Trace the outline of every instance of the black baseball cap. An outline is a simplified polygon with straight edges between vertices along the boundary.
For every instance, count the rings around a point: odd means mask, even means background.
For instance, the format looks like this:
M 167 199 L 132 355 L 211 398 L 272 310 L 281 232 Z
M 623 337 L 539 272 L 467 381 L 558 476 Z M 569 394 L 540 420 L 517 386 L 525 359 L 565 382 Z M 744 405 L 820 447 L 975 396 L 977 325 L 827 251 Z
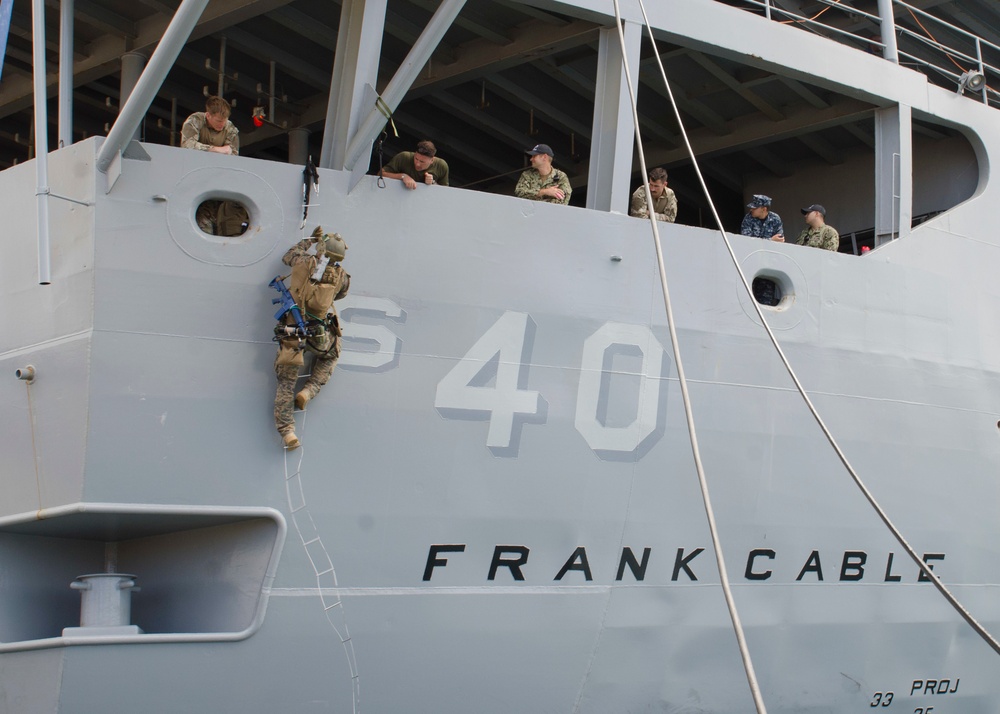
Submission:
M 527 149 L 525 153 L 532 156 L 542 154 L 546 154 L 550 156 L 550 157 L 554 157 L 554 154 L 550 146 L 546 144 L 539 144 L 528 150 Z
M 826 213 L 826 209 L 822 205 L 818 204 L 813 204 L 805 208 L 800 209 L 802 214 L 805 215 L 813 211 L 818 211 L 821 215 L 825 217 Z

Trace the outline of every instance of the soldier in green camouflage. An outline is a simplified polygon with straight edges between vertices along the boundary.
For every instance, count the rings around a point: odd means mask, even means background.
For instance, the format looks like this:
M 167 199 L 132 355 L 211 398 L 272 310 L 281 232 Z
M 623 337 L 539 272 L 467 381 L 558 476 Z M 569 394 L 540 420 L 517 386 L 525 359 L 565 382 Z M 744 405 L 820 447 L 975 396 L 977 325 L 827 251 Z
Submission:
M 339 263 L 344 257 L 347 246 L 339 234 L 327 234 L 318 226 L 310 237 L 300 241 L 286 252 L 282 259 L 284 263 L 292 267 L 290 291 L 306 320 L 323 321 L 311 329 L 313 334 L 304 340 L 294 337 L 282 338 L 275 362 L 277 385 L 274 409 L 275 426 L 287 450 L 300 447 L 300 441 L 294 431 L 293 404 L 301 410 L 317 395 L 330 378 L 340 354 L 341 334 L 334 301 L 343 298 L 349 291 L 350 276 Z M 300 391 L 295 395 L 295 384 L 299 375 L 299 367 L 304 365 L 304 351 L 313 353 L 311 373 Z M 291 313 L 286 313 L 278 327 L 294 327 L 295 321 Z
M 662 168 L 653 168 L 647 176 L 656 220 L 668 222 L 675 222 L 678 208 L 676 197 L 673 191 L 667 187 L 667 171 Z M 641 218 L 648 218 L 648 206 L 644 186 L 639 186 L 632 195 L 629 213 L 630 216 Z
M 801 210 L 808 227 L 801 232 L 796 243 L 802 245 L 835 251 L 839 251 L 840 239 L 838 232 L 831 226 L 825 224 L 826 209 L 821 205 L 815 204 Z
M 569 201 L 572 190 L 569 180 L 565 172 L 555 169 L 552 165 L 554 155 L 551 148 L 545 144 L 540 144 L 524 152 L 531 157 L 531 167 L 522 173 L 515 189 L 515 193 L 517 197 L 566 205 Z
M 230 155 L 239 155 L 239 131 L 229 119 L 231 108 L 226 100 L 217 96 L 209 96 L 206 101 L 206 112 L 194 112 L 184 122 L 181 132 L 181 147 Z M 206 200 L 196 210 L 196 221 L 202 230 L 212 235 L 233 236 L 241 235 L 245 230 L 244 225 L 250 221 L 245 207 L 236 202 L 216 200 Z

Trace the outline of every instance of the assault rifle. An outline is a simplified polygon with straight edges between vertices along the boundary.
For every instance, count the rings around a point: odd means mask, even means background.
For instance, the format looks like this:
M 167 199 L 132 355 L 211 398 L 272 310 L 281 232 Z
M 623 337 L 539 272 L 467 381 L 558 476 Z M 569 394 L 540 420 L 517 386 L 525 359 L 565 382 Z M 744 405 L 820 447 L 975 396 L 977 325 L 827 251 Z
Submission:
M 272 304 L 281 304 L 280 310 L 275 314 L 275 319 L 281 321 L 285 314 L 290 312 L 295 320 L 295 326 L 285 325 L 279 325 L 275 331 L 278 335 L 280 331 L 282 336 L 304 338 L 309 336 L 309 331 L 298 306 L 280 276 L 276 276 L 268 285 L 279 292 L 280 297 L 272 299 Z

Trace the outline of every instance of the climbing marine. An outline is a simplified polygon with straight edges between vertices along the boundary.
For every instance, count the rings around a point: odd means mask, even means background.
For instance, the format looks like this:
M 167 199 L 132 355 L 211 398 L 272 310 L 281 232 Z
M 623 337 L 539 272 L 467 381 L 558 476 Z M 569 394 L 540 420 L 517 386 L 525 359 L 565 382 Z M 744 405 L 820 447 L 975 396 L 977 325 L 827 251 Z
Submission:
M 338 263 L 344 259 L 347 245 L 339 234 L 324 233 L 318 225 L 311 236 L 300 241 L 286 252 L 281 260 L 292 268 L 289 289 L 284 284 L 285 278 L 277 277 L 270 283 L 282 296 L 273 301 L 282 305 L 276 316 L 275 339 L 280 345 L 275 362 L 277 385 L 274 410 L 275 425 L 286 449 L 299 448 L 300 442 L 294 431 L 293 404 L 301 410 L 317 395 L 330 378 L 340 353 L 342 335 L 334 302 L 347 294 L 351 277 Z M 311 372 L 301 390 L 296 394 L 294 390 L 306 351 L 313 353 Z

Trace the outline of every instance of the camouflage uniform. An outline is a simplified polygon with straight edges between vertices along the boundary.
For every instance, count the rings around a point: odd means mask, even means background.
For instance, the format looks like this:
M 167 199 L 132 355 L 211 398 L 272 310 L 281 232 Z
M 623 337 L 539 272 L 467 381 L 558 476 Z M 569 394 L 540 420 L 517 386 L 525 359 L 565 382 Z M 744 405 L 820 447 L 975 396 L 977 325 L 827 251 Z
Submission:
M 553 168 L 547 177 L 542 177 L 536 168 L 532 167 L 524 171 L 521 175 L 515 189 L 515 196 L 522 198 L 566 205 L 569 201 L 572 190 L 568 177 L 563 171 Z M 564 192 L 564 198 L 560 200 L 550 196 L 538 197 L 538 191 L 551 186 L 556 186 Z
M 675 194 L 671 189 L 665 187 L 661 196 L 653 201 L 654 214 L 657 221 L 675 222 L 678 206 Z M 632 195 L 631 199 L 629 215 L 638 218 L 648 218 L 646 195 L 644 186 L 639 186 Z
M 797 244 L 834 251 L 839 251 L 840 239 L 839 233 L 831 226 L 825 224 L 817 228 L 806 228 L 800 234 L 796 242 Z
M 424 183 L 424 173 L 430 173 L 438 185 L 449 186 L 449 166 L 444 160 L 434 156 L 430 165 L 424 172 L 418 173 L 414 165 L 413 157 L 415 152 L 404 151 L 395 155 L 390 162 L 383 167 L 384 171 L 408 175 L 418 183 Z
M 319 281 L 312 280 L 311 276 L 318 262 L 317 256 L 310 254 L 309 250 L 316 242 L 314 238 L 305 238 L 288 250 L 281 260 L 292 268 L 290 291 L 302 310 L 304 319 L 324 319 L 328 314 L 334 316 L 330 330 L 321 328 L 321 334 L 308 338 L 303 347 L 314 354 L 311 373 L 301 391 L 311 399 L 317 395 L 330 378 L 340 353 L 341 336 L 333 301 L 342 298 L 349 292 L 350 276 L 337 262 L 328 265 Z M 281 348 L 275 362 L 277 385 L 274 410 L 275 427 L 282 436 L 294 430 L 293 407 L 295 384 L 299 375 L 299 367 L 303 362 L 298 340 L 293 338 L 281 341 Z M 294 324 L 294 317 L 287 312 L 283 319 L 286 324 Z M 289 363 L 289 355 L 295 355 L 294 363 Z
M 780 217 L 776 212 L 769 211 L 765 219 L 761 220 L 754 217 L 748 212 L 742 221 L 740 233 L 745 236 L 769 239 L 774 235 L 779 234 L 783 234 L 783 225 Z
M 233 155 L 239 155 L 239 141 L 238 130 L 232 122 L 227 120 L 226 124 L 221 131 L 214 131 L 207 123 L 204 112 L 197 112 L 190 115 L 183 124 L 181 132 L 181 144 L 183 148 L 207 151 L 213 147 L 230 146 Z M 212 235 L 231 236 L 241 235 L 244 231 L 243 224 L 249 222 L 247 211 L 242 205 L 231 201 L 209 200 L 203 202 L 196 211 L 196 222 L 203 231 Z
M 207 122 L 205 112 L 197 112 L 190 115 L 184 122 L 181 132 L 181 144 L 183 148 L 207 151 L 212 147 L 230 146 L 234 156 L 239 154 L 239 143 L 238 130 L 232 122 L 228 120 L 222 131 L 213 131 Z

